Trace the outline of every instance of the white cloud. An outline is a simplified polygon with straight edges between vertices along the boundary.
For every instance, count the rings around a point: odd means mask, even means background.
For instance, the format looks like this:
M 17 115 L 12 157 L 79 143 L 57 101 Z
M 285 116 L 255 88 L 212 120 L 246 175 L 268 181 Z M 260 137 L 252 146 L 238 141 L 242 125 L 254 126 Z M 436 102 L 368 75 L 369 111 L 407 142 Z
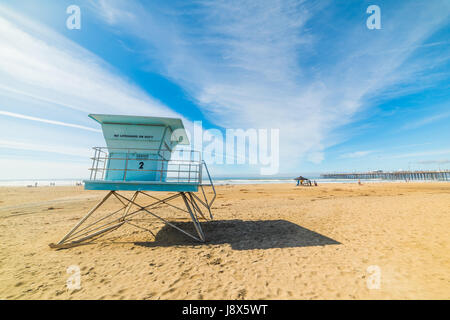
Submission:
M 161 72 L 187 89 L 200 105 L 207 118 L 219 126 L 233 128 L 280 128 L 282 165 L 294 167 L 302 157 L 314 162 L 321 162 L 323 150 L 337 140 L 332 137 L 333 130 L 352 121 L 354 115 L 366 105 L 368 97 L 372 97 L 393 85 L 413 81 L 415 74 L 422 70 L 423 60 L 404 64 L 429 36 L 446 22 L 448 15 L 442 7 L 445 3 L 431 2 L 419 10 L 414 6 L 397 3 L 391 11 L 390 19 L 383 22 L 383 31 L 364 32 L 364 21 L 348 21 L 337 15 L 326 15 L 334 8 L 331 3 L 287 1 L 229 1 L 199 2 L 194 9 L 187 5 L 178 12 L 152 4 L 148 10 L 135 1 L 99 1 L 98 12 L 113 27 L 134 35 L 147 43 L 150 53 L 148 59 L 159 66 Z M 321 24 L 328 26 L 334 23 L 339 30 L 334 39 L 323 34 L 334 28 L 324 29 Z M 307 24 L 314 22 L 317 32 Z
M 410 122 L 406 124 L 401 128 L 404 130 L 410 130 L 418 128 L 447 118 L 450 117 L 450 112 L 445 112 L 443 113 L 437 114 L 426 117 L 419 120 Z
M 21 114 L 4 111 L 0 110 L 0 115 L 16 118 L 45 123 L 61 126 L 70 127 L 89 131 L 98 132 L 102 132 L 101 130 L 88 127 L 80 125 L 74 124 L 58 121 L 51 120 L 35 117 L 33 117 Z
M 83 48 L 42 25 L 37 25 L 18 16 L 4 7 L 0 7 L 0 70 L 0 81 L 1 89 L 18 95 L 27 95 L 32 101 L 41 99 L 65 107 L 84 112 L 130 113 L 175 115 L 173 111 L 147 95 L 137 87 L 119 75 L 102 60 Z
M 450 149 L 440 149 L 438 150 L 430 150 L 418 152 L 414 152 L 408 153 L 398 154 L 388 158 L 410 158 L 428 156 L 443 155 L 450 154 Z
M 347 159 L 351 159 L 364 157 L 374 152 L 375 151 L 369 150 L 365 151 L 358 151 L 344 154 L 340 156 L 340 158 Z
M 0 92 L 1 104 L 0 121 L 3 129 L 0 144 L 2 156 L 10 149 L 32 151 L 37 154 L 49 152 L 87 158 L 91 155 L 85 144 L 97 143 L 97 136 L 80 141 L 83 134 L 78 134 L 76 129 L 99 132 L 98 128 L 92 128 L 76 123 L 80 119 L 87 119 L 87 113 L 132 114 L 155 116 L 180 116 L 175 112 L 151 97 L 105 62 L 94 54 L 29 17 L 25 17 L 4 5 L 0 5 Z M 39 173 L 35 165 L 22 167 L 21 173 L 31 178 Z M 71 174 L 69 165 L 64 171 L 63 176 L 76 176 L 75 171 Z M 3 166 L 0 172 L 0 178 L 4 178 L 8 171 L 3 169 L 7 167 Z M 62 166 L 56 166 L 52 176 L 57 175 Z M 15 167 L 16 159 L 3 159 L 11 162 L 10 166 Z M 13 126 L 20 126 L 23 130 L 18 130 Z M 41 128 L 39 124 L 50 124 Z M 61 145 L 62 139 L 67 145 Z M 77 120 L 71 119 L 74 114 Z
M 417 161 L 418 164 L 427 164 L 425 165 L 430 164 L 450 164 L 450 159 L 441 159 L 439 160 L 427 160 Z
M 79 157 L 87 159 L 92 153 L 90 149 L 81 148 L 73 147 L 62 145 L 53 145 L 55 144 L 48 145 L 38 144 L 34 142 L 13 141 L 9 140 L 0 140 L 0 149 L 12 149 L 29 151 L 42 152 L 53 153 L 72 156 L 75 157 Z
M 32 159 L 15 159 L 12 161 L 9 159 L 4 159 L 0 158 L 0 166 L 2 170 L 1 180 L 33 179 L 65 179 L 69 178 L 74 179 L 82 179 L 89 176 L 89 172 L 87 169 L 87 163 L 79 163 L 51 161 L 47 161 Z

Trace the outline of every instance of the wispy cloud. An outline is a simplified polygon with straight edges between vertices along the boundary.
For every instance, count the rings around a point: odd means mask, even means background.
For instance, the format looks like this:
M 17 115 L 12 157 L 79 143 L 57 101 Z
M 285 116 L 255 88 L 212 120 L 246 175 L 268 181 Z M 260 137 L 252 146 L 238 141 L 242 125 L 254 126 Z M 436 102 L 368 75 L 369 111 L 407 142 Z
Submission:
M 82 148 L 73 147 L 62 145 L 53 145 L 55 144 L 48 145 L 38 144 L 34 142 L 32 143 L 19 141 L 5 140 L 0 140 L 0 148 L 5 149 L 11 149 L 31 151 L 53 153 L 72 156 L 73 157 L 79 157 L 87 160 L 91 153 L 89 148 Z M 30 162 L 34 160 L 31 157 Z
M 450 159 L 441 159 L 437 160 L 427 160 L 417 161 L 418 164 L 426 164 L 424 165 L 433 164 L 446 164 L 450 163 Z
M 21 114 L 4 111 L 0 110 L 0 115 L 4 116 L 33 121 L 51 124 L 55 125 L 68 127 L 80 129 L 89 131 L 98 132 L 102 132 L 101 130 L 93 128 L 75 124 L 58 121 L 45 119 L 36 117 L 29 116 Z
M 33 159 L 33 161 L 29 161 L 25 159 L 14 159 L 12 162 L 10 159 L 0 158 L 0 166 L 2 170 L 1 180 L 34 179 L 65 179 L 69 178 L 78 180 L 89 176 L 86 167 L 86 163 L 82 163 L 63 161 L 65 162 L 58 161 Z M 19 171 L 18 168 L 22 168 Z
M 141 90 L 116 72 L 112 67 L 90 52 L 44 26 L 23 17 L 1 5 L 0 8 L 0 74 L 0 89 L 10 94 L 25 97 L 32 101 L 41 100 L 64 107 L 84 112 L 95 112 L 108 111 L 112 113 L 122 113 L 137 112 L 141 114 L 158 114 L 175 115 L 170 109 L 147 95 Z
M 383 31 L 369 33 L 362 19 L 348 20 L 331 2 L 301 1 L 200 1 L 192 5 L 181 5 L 178 11 L 154 4 L 144 8 L 138 1 L 98 1 L 96 9 L 103 20 L 119 31 L 134 35 L 148 45 L 150 65 L 158 65 L 158 71 L 177 82 L 190 92 L 210 120 L 219 126 L 228 127 L 259 128 L 263 127 L 280 128 L 281 156 L 285 165 L 295 165 L 302 156 L 316 163 L 323 159 L 323 150 L 335 141 L 332 137 L 334 129 L 351 122 L 357 112 L 368 105 L 368 99 L 386 91 L 391 86 L 404 83 L 419 84 L 416 76 L 422 69 L 422 61 L 410 59 L 414 51 L 421 47 L 429 36 L 444 25 L 448 18 L 448 1 L 432 1 L 423 6 L 397 2 L 390 7 L 390 18 L 383 21 Z M 415 21 L 408 25 L 404 19 Z
M 25 17 L 2 3 L 0 10 L 0 92 L 1 101 L 0 126 L 12 128 L 3 131 L 0 146 L 4 155 L 10 149 L 40 152 L 49 152 L 88 157 L 90 153 L 85 144 L 91 145 L 87 139 L 80 144 L 80 134 L 73 130 L 100 132 L 99 128 L 92 128 L 76 122 L 87 118 L 87 113 L 132 114 L 170 116 L 180 116 L 163 104 L 151 97 L 99 57 L 30 17 Z M 56 128 L 40 129 L 39 124 L 49 124 Z M 10 126 L 25 125 L 26 130 L 18 130 Z M 63 139 L 67 145 L 60 145 Z M 35 171 L 28 174 L 34 175 Z
M 433 115 L 423 118 L 419 120 L 410 122 L 404 125 L 404 126 L 400 128 L 404 130 L 409 130 L 416 129 L 423 126 L 431 124 L 436 122 L 450 117 L 450 112 L 444 112 L 437 114 Z
M 417 152 L 404 153 L 391 156 L 389 158 L 397 159 L 398 158 L 414 158 L 428 156 L 443 155 L 450 154 L 450 149 L 440 149 L 436 150 L 429 150 L 425 151 Z
M 348 159 L 361 158 L 373 153 L 375 152 L 372 150 L 367 150 L 365 151 L 359 151 L 343 154 L 339 157 L 343 159 Z

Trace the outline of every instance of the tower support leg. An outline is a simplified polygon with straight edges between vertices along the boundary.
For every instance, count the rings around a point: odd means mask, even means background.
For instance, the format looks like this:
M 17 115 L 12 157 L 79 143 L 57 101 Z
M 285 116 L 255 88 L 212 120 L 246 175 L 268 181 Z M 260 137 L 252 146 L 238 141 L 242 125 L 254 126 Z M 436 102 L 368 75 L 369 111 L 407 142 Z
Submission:
M 136 214 L 144 212 L 149 214 L 167 225 L 200 242 L 205 242 L 205 236 L 201 227 L 197 213 L 206 219 L 201 210 L 199 205 L 196 201 L 196 199 L 210 211 L 210 207 L 198 198 L 195 194 L 182 192 L 177 193 L 163 199 L 159 199 L 142 191 L 136 191 L 130 199 L 115 191 L 111 191 L 97 204 L 56 244 L 49 244 L 53 248 L 66 248 L 85 243 L 89 240 L 96 238 L 119 228 L 126 223 L 144 230 L 132 219 Z M 192 234 L 154 212 L 162 205 L 166 205 L 189 214 L 195 228 L 197 235 Z M 88 219 L 93 217 L 94 213 L 111 197 L 112 194 L 118 199 L 123 206 L 117 210 L 104 214 L 93 221 L 88 221 Z M 141 205 L 136 201 L 139 194 L 145 195 L 155 200 L 151 204 L 145 205 Z M 184 200 L 185 209 L 168 202 L 180 197 Z M 153 234 L 150 230 L 146 229 Z

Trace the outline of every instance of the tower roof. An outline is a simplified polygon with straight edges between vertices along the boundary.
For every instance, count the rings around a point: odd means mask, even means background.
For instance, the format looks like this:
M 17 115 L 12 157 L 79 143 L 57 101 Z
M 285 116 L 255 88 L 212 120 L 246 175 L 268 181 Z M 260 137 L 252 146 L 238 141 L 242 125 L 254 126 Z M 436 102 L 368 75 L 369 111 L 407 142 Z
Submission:
M 120 115 L 98 114 L 90 114 L 89 117 L 103 125 L 117 125 L 140 126 L 167 127 L 169 127 L 173 133 L 175 139 L 177 144 L 185 145 L 189 145 L 189 140 L 184 127 L 182 120 L 178 118 L 155 117 L 139 116 Z

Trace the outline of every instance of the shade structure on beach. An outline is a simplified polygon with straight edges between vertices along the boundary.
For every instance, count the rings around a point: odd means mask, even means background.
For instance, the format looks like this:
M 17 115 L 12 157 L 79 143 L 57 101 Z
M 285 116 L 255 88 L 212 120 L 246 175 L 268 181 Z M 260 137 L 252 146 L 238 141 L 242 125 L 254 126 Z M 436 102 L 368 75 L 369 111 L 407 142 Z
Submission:
M 86 190 L 105 190 L 110 191 L 61 241 L 50 246 L 59 248 L 81 243 L 117 229 L 126 223 L 141 229 L 149 230 L 138 225 L 142 219 L 137 220 L 136 215 L 144 214 L 149 215 L 198 241 L 206 241 L 199 220 L 199 216 L 207 220 L 213 219 L 211 207 L 217 195 L 208 169 L 199 152 L 190 149 L 174 150 L 179 145 L 189 145 L 189 140 L 181 119 L 175 118 L 151 117 L 120 115 L 91 114 L 89 117 L 101 124 L 107 147 L 94 147 L 94 155 L 89 179 L 84 181 Z M 165 206 L 188 213 L 191 218 L 198 236 L 190 233 L 154 212 Z M 93 214 L 110 198 L 116 198 L 123 206 L 117 210 L 93 219 Z M 162 199 L 147 193 L 147 191 L 176 192 Z M 184 207 L 168 203 L 178 198 L 182 198 Z M 147 200 L 152 199 L 153 203 L 137 203 L 139 195 Z M 208 199 L 204 187 L 210 187 L 212 191 L 212 198 Z M 135 191 L 131 198 L 117 191 Z M 203 168 L 208 179 L 203 183 Z M 202 208 L 210 214 L 208 219 L 203 212 Z M 200 188 L 201 194 L 197 194 Z
M 308 184 L 311 185 L 311 181 L 309 179 L 302 176 L 300 176 L 296 178 L 293 180 L 297 181 L 297 186 L 302 185 L 303 185 L 303 182 L 306 181 L 308 186 Z

